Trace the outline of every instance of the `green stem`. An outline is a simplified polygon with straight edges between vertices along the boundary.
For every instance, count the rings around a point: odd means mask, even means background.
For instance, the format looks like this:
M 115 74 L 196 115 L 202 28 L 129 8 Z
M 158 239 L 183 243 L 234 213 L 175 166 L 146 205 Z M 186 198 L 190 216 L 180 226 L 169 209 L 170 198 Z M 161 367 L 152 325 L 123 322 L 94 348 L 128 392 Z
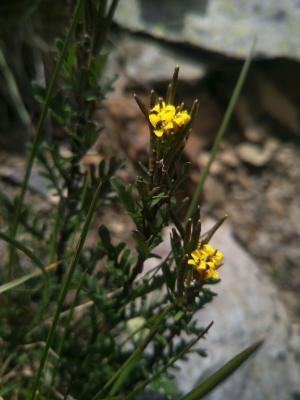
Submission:
M 245 61 L 232 95 L 228 106 L 215 140 L 213 146 L 210 156 L 209 160 L 200 177 L 198 185 L 194 194 L 189 208 L 185 217 L 185 222 L 192 216 L 198 204 L 200 198 L 203 192 L 205 182 L 208 176 L 212 164 L 219 149 L 219 146 L 228 126 L 234 109 L 245 81 L 251 63 L 253 52 L 255 45 L 254 41 L 246 60 Z
M 47 339 L 44 352 L 43 353 L 38 371 L 34 384 L 31 399 L 32 400 L 36 398 L 39 388 L 42 375 L 46 362 L 50 347 L 52 343 L 55 332 L 66 295 L 70 286 L 75 269 L 78 263 L 92 219 L 96 206 L 97 202 L 101 189 L 102 183 L 100 182 L 94 194 L 80 237 L 77 244 L 75 253 L 60 292 L 55 313 L 49 333 Z
M 56 66 L 47 91 L 45 101 L 37 126 L 30 154 L 27 163 L 24 178 L 22 183 L 21 192 L 17 202 L 15 211 L 10 230 L 10 235 L 13 239 L 16 237 L 18 230 L 18 225 L 29 180 L 33 164 L 37 151 L 40 139 L 42 135 L 45 121 L 54 91 L 62 66 L 65 57 L 75 28 L 81 14 L 81 10 L 85 0 L 78 0 L 76 6 L 68 32 L 64 42 L 60 57 Z M 10 247 L 9 264 L 8 272 L 10 277 L 12 274 L 14 261 L 15 259 L 15 252 L 14 247 Z
M 84 283 L 84 279 L 86 278 L 87 270 L 86 270 L 84 274 L 82 276 L 76 291 L 71 307 L 70 312 L 65 325 L 63 334 L 59 344 L 57 354 L 58 354 L 58 358 L 55 363 L 54 370 L 52 378 L 52 384 L 55 385 L 55 381 L 57 374 L 60 361 L 64 345 L 70 330 L 71 323 L 73 316 L 75 307 L 80 295 L 80 292 Z
M 61 220 L 61 214 L 62 214 L 60 205 L 59 207 L 58 205 L 57 213 L 56 213 L 52 228 L 51 237 L 50 236 L 49 256 L 49 262 L 52 263 L 53 263 L 56 257 L 57 240 L 58 234 L 59 225 Z
M 207 394 L 209 393 L 219 385 L 234 372 L 253 354 L 259 349 L 262 344 L 263 344 L 264 340 L 259 340 L 234 357 L 222 367 L 212 374 L 205 380 L 183 397 L 182 396 L 181 400 L 199 400 L 203 398 L 207 398 Z
M 131 400 L 135 399 L 137 395 L 145 389 L 149 384 L 157 379 L 161 374 L 165 373 L 167 369 L 171 367 L 176 361 L 184 356 L 199 340 L 201 338 L 207 333 L 213 324 L 213 322 L 211 322 L 197 337 L 180 352 L 175 356 L 170 359 L 166 364 L 155 373 L 151 376 L 143 383 L 140 385 L 123 400 Z
M 0 239 L 5 241 L 10 244 L 10 246 L 21 251 L 22 252 L 34 262 L 41 270 L 44 274 L 44 265 L 40 259 L 27 247 L 22 243 L 12 238 L 1 232 L 0 233 Z
M 36 277 L 40 276 L 43 272 L 39 269 L 35 269 L 33 272 L 19 278 L 14 279 L 14 280 L 9 282 L 2 285 L 0 285 L 0 294 L 4 293 L 13 289 Z M 56 262 L 45 267 L 45 271 L 49 271 L 53 269 L 57 266 L 58 263 Z
M 12 101 L 16 108 L 16 110 L 22 122 L 27 129 L 30 129 L 31 125 L 31 119 L 29 114 L 25 106 L 19 91 L 18 86 L 15 79 L 13 74 L 10 69 L 7 63 L 3 52 L 0 47 L 0 69 L 2 72 L 5 79 L 8 91 L 10 95 Z
M 141 355 L 149 343 L 153 338 L 157 332 L 159 328 L 162 321 L 168 313 L 172 307 L 172 305 L 168 305 L 160 312 L 156 318 L 156 321 L 145 339 L 128 358 L 121 366 L 116 372 L 107 382 L 100 391 L 99 390 L 91 400 L 97 400 L 101 399 L 109 387 L 112 386 L 109 395 L 114 396 L 116 391 L 118 391 L 121 386 L 130 372 L 136 364 L 141 356 Z

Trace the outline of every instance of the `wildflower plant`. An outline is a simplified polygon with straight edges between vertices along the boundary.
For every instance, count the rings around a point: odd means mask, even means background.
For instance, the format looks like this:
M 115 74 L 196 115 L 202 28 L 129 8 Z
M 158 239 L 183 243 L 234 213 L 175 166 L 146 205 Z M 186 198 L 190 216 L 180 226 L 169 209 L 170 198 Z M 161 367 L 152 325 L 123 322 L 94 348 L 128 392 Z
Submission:
M 67 154 L 62 153 L 60 144 L 53 139 L 46 143 L 36 139 L 31 149 L 21 196 L 15 205 L 6 195 L 1 194 L 1 210 L 7 221 L 7 232 L 0 232 L 0 239 L 5 240 L 12 250 L 8 262 L 8 274 L 1 269 L 0 299 L 2 304 L 0 318 L 0 394 L 9 399 L 114 399 L 131 400 L 148 391 L 161 391 L 171 400 L 179 395 L 172 384 L 172 368 L 178 359 L 184 359 L 191 351 L 205 357 L 205 351 L 196 343 L 207 334 L 212 325 L 199 326 L 194 314 L 215 298 L 211 287 L 220 280 L 219 270 L 223 261 L 222 252 L 210 246 L 210 240 L 225 218 L 205 233 L 201 232 L 200 206 L 189 208 L 189 217 L 185 218 L 190 199 L 182 201 L 180 195 L 191 164 L 183 161 L 183 151 L 199 106 L 197 101 L 190 107 L 175 100 L 179 69 L 176 67 L 164 100 L 151 91 L 148 105 L 135 97 L 149 127 L 149 163 L 142 166 L 142 174 L 136 178 L 134 188 L 123 183 L 115 174 L 123 165 L 108 154 L 96 167 L 90 166 L 83 170 L 81 162 L 101 132 L 102 125 L 95 117 L 95 111 L 112 88 L 112 79 L 104 79 L 104 66 L 108 55 L 107 34 L 117 2 L 78 1 L 70 28 L 64 40 L 57 45 L 56 90 L 35 85 L 35 93 L 42 105 L 42 115 L 50 114 L 52 120 L 64 133 L 64 144 L 69 149 Z M 43 175 L 58 199 L 48 212 L 35 214 L 30 206 L 23 203 L 27 186 L 26 180 L 34 159 L 38 161 Z M 116 243 L 107 226 L 100 223 L 96 230 L 90 226 L 96 217 L 99 222 L 106 210 L 114 205 L 118 198 L 135 225 L 132 235 L 135 244 L 134 248 L 123 241 Z M 259 345 L 255 344 L 240 355 L 216 377 L 181 399 L 188 400 L 200 398 L 238 367 Z M 162 260 L 155 249 L 163 240 L 165 227 L 170 227 L 170 253 Z M 159 259 L 157 266 L 145 272 L 145 261 L 155 257 Z M 98 237 L 94 245 L 85 244 L 89 231 Z M 37 136 L 42 132 L 43 116 L 37 128 Z

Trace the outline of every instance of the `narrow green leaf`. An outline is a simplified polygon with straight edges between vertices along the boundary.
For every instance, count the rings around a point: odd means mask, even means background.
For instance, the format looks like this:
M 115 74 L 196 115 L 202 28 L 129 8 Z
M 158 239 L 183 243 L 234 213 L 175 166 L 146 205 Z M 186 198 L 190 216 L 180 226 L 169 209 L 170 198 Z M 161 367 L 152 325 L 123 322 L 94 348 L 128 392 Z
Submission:
M 105 225 L 101 225 L 98 229 L 98 233 L 102 244 L 105 249 L 110 252 L 113 248 L 112 244 L 111 243 L 111 239 L 109 231 Z
M 143 350 L 139 348 L 132 354 L 132 355 L 126 364 L 127 365 L 123 368 L 115 382 L 110 392 L 109 391 L 109 396 L 113 396 L 121 387 L 130 373 L 133 369 L 142 356 Z
M 147 175 L 148 174 L 148 170 L 146 166 L 140 161 L 138 163 L 140 167 L 144 173 L 145 174 Z
M 218 229 L 219 229 L 226 220 L 228 217 L 227 213 L 226 215 L 217 222 L 214 225 L 211 229 L 202 236 L 200 238 L 201 242 L 204 243 L 209 243 L 209 242 Z
M 207 333 L 213 324 L 213 320 L 199 335 L 186 346 L 185 346 L 183 350 L 169 360 L 166 365 L 165 365 L 157 371 L 144 382 L 140 384 L 137 388 L 133 390 L 133 392 L 128 395 L 124 400 L 134 400 L 138 394 L 142 392 L 149 384 L 159 378 L 159 376 L 166 372 L 172 365 L 174 365 L 177 360 L 181 358 Z
M 181 400 L 197 400 L 201 399 L 215 388 L 240 367 L 253 353 L 257 351 L 260 346 L 262 345 L 264 340 L 259 340 L 234 357 L 222 367 L 182 398 Z
M 176 279 L 176 275 L 175 271 L 171 271 L 170 267 L 168 263 L 169 262 L 166 262 L 162 263 L 162 271 L 166 281 L 166 283 L 168 287 L 171 291 L 172 292 L 174 291 Z
M 144 350 L 155 335 L 159 329 L 162 321 L 170 310 L 172 306 L 166 306 L 156 318 L 155 324 L 154 324 L 146 338 L 144 340 L 129 357 L 121 366 L 116 372 L 108 381 L 101 390 L 96 393 L 92 400 L 97 400 L 101 399 L 109 387 L 111 387 L 109 394 L 109 396 L 113 396 L 118 391 L 125 381 L 127 377 L 134 367 L 139 360 Z
M 31 400 L 35 400 L 38 393 L 44 368 L 47 360 L 49 351 L 52 344 L 53 339 L 54 335 L 59 319 L 65 299 L 67 294 L 83 248 L 87 235 L 95 210 L 100 192 L 101 192 L 102 182 L 100 182 L 95 192 L 87 214 L 85 222 L 83 226 L 81 234 L 77 243 L 75 253 L 72 260 L 66 276 L 60 291 L 59 296 L 57 303 L 57 307 L 55 312 L 50 330 L 47 339 L 44 351 L 41 358 L 40 364 L 35 381 L 33 387 Z
M 21 120 L 25 127 L 29 130 L 31 125 L 31 120 L 30 115 L 27 110 L 24 103 L 17 84 L 15 77 L 8 64 L 5 58 L 5 55 L 0 47 L 0 69 L 5 79 L 6 87 L 7 91 L 11 98 L 12 102 L 15 106 L 15 108 Z
M 43 273 L 41 269 L 37 269 L 31 273 L 27 274 L 24 276 L 13 280 L 7 283 L 0 286 L 0 294 L 15 288 L 21 285 L 31 279 L 39 276 Z M 44 268 L 45 271 L 49 271 L 55 268 L 61 261 L 56 262 L 49 265 Z
M 198 204 L 200 198 L 203 192 L 205 182 L 210 171 L 211 166 L 219 149 L 219 146 L 224 135 L 227 129 L 232 115 L 246 78 L 250 67 L 254 49 L 255 45 L 255 41 L 253 44 L 247 57 L 245 61 L 237 82 L 227 108 L 225 114 L 218 132 L 213 145 L 209 160 L 200 177 L 198 185 L 194 194 L 189 208 L 187 213 L 185 217 L 185 222 L 192 216 Z
M 12 238 L 5 234 L 1 232 L 0 233 L 0 239 L 1 239 L 7 242 L 15 248 L 16 248 L 21 251 L 28 257 L 42 270 L 44 269 L 44 266 L 41 260 L 27 247 L 24 244 L 17 240 Z
M 110 181 L 112 186 L 116 191 L 121 201 L 125 207 L 127 211 L 131 214 L 134 214 L 136 210 L 135 209 L 135 203 L 132 194 L 132 190 L 131 186 L 126 187 L 118 178 L 114 177 L 112 177 Z
M 161 200 L 166 199 L 168 198 L 168 194 L 167 196 L 166 194 L 162 192 L 163 193 L 161 193 L 157 195 L 152 197 L 152 199 L 150 203 L 150 208 L 152 208 L 156 206 Z
M 51 101 L 53 97 L 55 87 L 60 74 L 63 63 L 73 35 L 74 30 L 77 25 L 81 12 L 85 0 L 78 0 L 76 6 L 69 29 L 66 36 L 61 53 L 48 87 L 45 100 L 37 125 L 36 132 L 34 137 L 30 155 L 29 155 L 22 184 L 20 196 L 19 196 L 10 228 L 10 235 L 14 240 L 17 235 L 20 218 L 31 172 L 37 152 L 41 137 L 44 131 L 44 125 L 48 112 Z M 9 263 L 9 275 L 12 275 L 13 266 L 15 257 L 15 249 L 12 245 L 10 248 Z
M 11 383 L 10 383 L 5 386 L 1 387 L 0 392 L 0 396 L 8 395 L 8 393 L 17 388 L 21 385 L 21 382 L 13 382 Z
M 144 350 L 156 334 L 160 326 L 162 321 L 169 311 L 171 306 L 167 306 L 158 316 L 156 322 L 143 342 L 134 352 L 128 361 L 126 368 L 122 369 L 116 381 L 113 385 L 109 393 L 110 396 L 115 395 L 121 387 L 125 381 L 127 377 L 135 366 L 139 360 Z

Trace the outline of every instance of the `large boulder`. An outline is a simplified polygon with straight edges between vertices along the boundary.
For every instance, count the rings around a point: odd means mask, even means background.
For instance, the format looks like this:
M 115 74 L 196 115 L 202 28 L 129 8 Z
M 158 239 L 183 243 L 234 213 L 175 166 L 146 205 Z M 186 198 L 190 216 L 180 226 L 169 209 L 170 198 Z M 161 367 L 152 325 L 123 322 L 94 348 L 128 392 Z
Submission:
M 300 25 L 300 0 L 288 0 L 284 1 L 278 0 L 186 0 L 127 0 L 120 3 L 115 18 L 116 22 L 129 30 L 147 33 L 158 38 L 162 38 L 168 41 L 179 43 L 184 43 L 201 48 L 239 58 L 244 58 L 248 52 L 254 37 L 257 36 L 256 54 L 265 57 L 286 57 L 300 59 L 300 47 L 298 37 Z
M 220 271 L 222 281 L 213 287 L 218 296 L 203 310 L 199 311 L 197 316 L 199 325 L 205 327 L 212 321 L 215 321 L 204 342 L 199 345 L 207 350 L 208 356 L 203 358 L 196 354 L 191 354 L 187 361 L 178 363 L 181 369 L 175 373 L 177 384 L 179 388 L 183 393 L 187 392 L 249 345 L 264 337 L 265 342 L 258 352 L 227 380 L 207 397 L 211 400 L 221 400 L 225 399 L 236 400 L 257 400 L 276 399 L 285 400 L 300 399 L 300 334 L 292 324 L 278 293 L 270 280 L 251 256 L 246 252 L 236 240 L 226 223 L 213 237 L 212 244 L 223 252 L 225 257 L 225 262 Z M 160 247 L 162 256 L 170 251 L 167 238 Z M 212 226 L 215 221 L 207 221 L 204 225 L 204 230 Z

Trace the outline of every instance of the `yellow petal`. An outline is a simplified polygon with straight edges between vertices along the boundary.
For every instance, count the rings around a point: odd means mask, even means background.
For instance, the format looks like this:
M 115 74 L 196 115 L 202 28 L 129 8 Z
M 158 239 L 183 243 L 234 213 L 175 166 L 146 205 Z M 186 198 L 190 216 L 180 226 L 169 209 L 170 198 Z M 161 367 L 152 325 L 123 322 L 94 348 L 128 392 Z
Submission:
M 215 270 L 210 270 L 207 275 L 208 278 L 213 279 L 218 279 L 219 277 L 219 275 L 217 271 Z
M 175 116 L 176 111 L 174 106 L 169 105 L 167 106 L 161 110 L 161 114 L 164 116 L 168 116 L 170 118 L 174 118 Z
M 174 119 L 174 121 L 177 125 L 181 126 L 185 125 L 189 122 L 191 118 L 189 114 L 185 111 L 183 111 L 178 113 L 177 113 Z
M 161 128 L 160 130 L 154 130 L 154 134 L 158 137 L 159 137 L 163 136 L 164 132 Z
M 176 113 L 174 106 L 167 106 L 161 110 L 161 115 L 168 118 L 174 118 L 175 116 L 175 111 Z
M 201 271 L 206 270 L 206 263 L 204 261 L 200 261 L 199 265 L 197 265 L 197 270 Z
M 157 127 L 156 126 L 160 119 L 158 115 L 156 114 L 150 114 L 149 117 L 150 123 L 151 123 L 153 127 Z
M 217 250 L 214 256 L 217 261 L 220 262 L 223 258 L 223 254 L 219 251 Z
M 167 131 L 171 131 L 173 128 L 173 124 L 170 120 L 164 127 L 164 130 Z
M 215 269 L 215 262 L 211 261 L 210 261 L 206 263 L 209 268 L 211 269 Z
M 201 258 L 201 255 L 199 250 L 198 249 L 194 250 L 191 254 L 191 255 L 195 261 L 196 261 Z
M 173 112 L 175 113 L 176 111 L 175 107 L 172 105 L 168 104 L 165 108 L 166 111 Z
M 207 254 L 207 255 L 211 256 L 214 255 L 215 251 L 209 244 L 205 244 L 203 247 L 203 249 Z
M 160 110 L 160 104 L 156 104 L 150 111 L 150 112 L 154 112 L 158 113 Z

